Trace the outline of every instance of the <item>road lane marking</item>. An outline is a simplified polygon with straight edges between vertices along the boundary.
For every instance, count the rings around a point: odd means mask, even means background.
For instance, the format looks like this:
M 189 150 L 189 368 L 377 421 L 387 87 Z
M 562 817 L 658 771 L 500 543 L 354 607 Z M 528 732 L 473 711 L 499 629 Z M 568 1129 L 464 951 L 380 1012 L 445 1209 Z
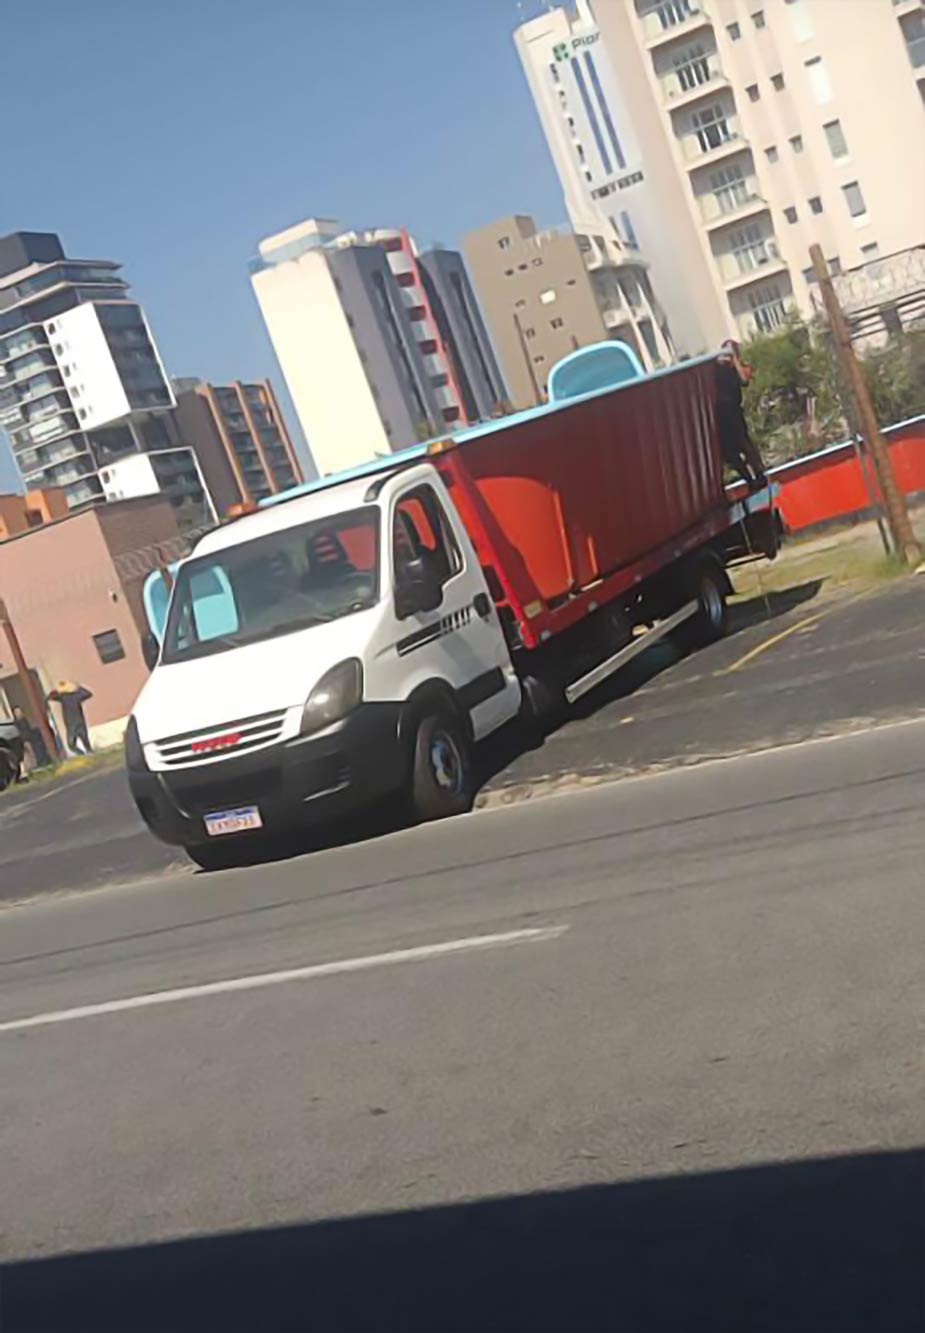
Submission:
M 719 677 L 733 673 L 780 642 L 801 630 L 814 626 L 822 619 L 823 612 L 802 620 L 785 630 L 762 642 L 745 654 L 731 665 L 716 672 L 715 676 Z
M 58 1011 L 44 1013 L 0 1024 L 0 1033 L 75 1021 L 92 1017 L 232 992 L 237 992 L 424 960 L 467 952 L 547 941 L 560 937 L 568 930 L 567 924 L 549 927 L 524 929 L 491 935 L 476 936 L 373 955 L 230 979 L 139 995 Z
M 759 644 L 727 667 L 714 672 L 714 677 L 718 678 L 735 672 L 763 653 L 799 631 L 814 627 L 824 619 L 838 611 L 845 609 L 868 595 L 871 589 L 864 589 L 859 593 L 820 611 L 800 621 Z

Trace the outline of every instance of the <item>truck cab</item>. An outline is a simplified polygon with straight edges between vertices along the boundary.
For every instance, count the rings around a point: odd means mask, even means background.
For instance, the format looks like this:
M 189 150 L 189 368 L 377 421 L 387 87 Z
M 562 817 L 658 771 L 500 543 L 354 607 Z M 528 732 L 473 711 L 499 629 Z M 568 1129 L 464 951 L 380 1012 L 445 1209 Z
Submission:
M 331 820 L 358 807 L 404 792 L 416 818 L 432 818 L 466 809 L 472 798 L 471 745 L 518 715 L 521 689 L 480 563 L 443 481 L 432 463 L 345 482 L 238 519 L 208 534 L 178 567 L 155 667 L 136 704 L 125 741 L 130 786 L 142 817 L 160 839 L 184 846 L 195 861 L 208 868 L 233 862 L 245 846 L 285 829 Z

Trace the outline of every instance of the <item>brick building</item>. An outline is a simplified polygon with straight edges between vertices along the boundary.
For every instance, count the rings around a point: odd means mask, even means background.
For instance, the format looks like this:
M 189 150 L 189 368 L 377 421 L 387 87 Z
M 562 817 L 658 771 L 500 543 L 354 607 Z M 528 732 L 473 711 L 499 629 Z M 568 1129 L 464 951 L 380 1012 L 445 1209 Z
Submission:
M 40 689 L 46 693 L 61 679 L 77 681 L 94 694 L 85 709 L 93 742 L 104 745 L 118 740 L 135 699 L 148 674 L 140 652 L 140 636 L 146 626 L 141 599 L 142 583 L 152 568 L 181 554 L 182 544 L 171 504 L 163 497 L 141 497 L 99 506 L 25 529 L 0 542 L 0 590 L 29 668 L 34 672 Z M 0 637 L 0 713 L 8 714 L 16 703 L 30 711 L 5 639 Z M 56 706 L 52 707 L 52 721 L 63 735 Z

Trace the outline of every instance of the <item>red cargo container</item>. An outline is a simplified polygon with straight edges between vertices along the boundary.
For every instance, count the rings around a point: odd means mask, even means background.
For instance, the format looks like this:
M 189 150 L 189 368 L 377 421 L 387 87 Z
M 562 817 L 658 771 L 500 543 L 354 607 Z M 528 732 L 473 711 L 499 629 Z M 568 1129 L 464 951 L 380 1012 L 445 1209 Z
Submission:
M 723 490 L 721 457 L 715 430 L 715 369 L 713 359 L 690 363 L 572 401 L 550 405 L 492 425 L 443 448 L 435 460 L 469 532 L 499 603 L 510 607 L 524 647 L 533 647 L 685 554 L 718 536 L 743 517 Z M 770 513 L 770 497 L 764 497 L 764 511 Z

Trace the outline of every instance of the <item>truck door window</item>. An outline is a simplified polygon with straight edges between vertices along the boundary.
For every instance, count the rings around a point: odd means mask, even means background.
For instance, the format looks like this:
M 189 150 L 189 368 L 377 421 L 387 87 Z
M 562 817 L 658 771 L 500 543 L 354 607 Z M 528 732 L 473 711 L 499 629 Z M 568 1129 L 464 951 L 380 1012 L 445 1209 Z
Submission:
M 431 487 L 421 486 L 403 495 L 396 505 L 393 524 L 393 561 L 396 583 L 401 585 L 405 568 L 410 560 L 423 559 L 442 586 L 462 569 L 462 556 L 445 511 Z

